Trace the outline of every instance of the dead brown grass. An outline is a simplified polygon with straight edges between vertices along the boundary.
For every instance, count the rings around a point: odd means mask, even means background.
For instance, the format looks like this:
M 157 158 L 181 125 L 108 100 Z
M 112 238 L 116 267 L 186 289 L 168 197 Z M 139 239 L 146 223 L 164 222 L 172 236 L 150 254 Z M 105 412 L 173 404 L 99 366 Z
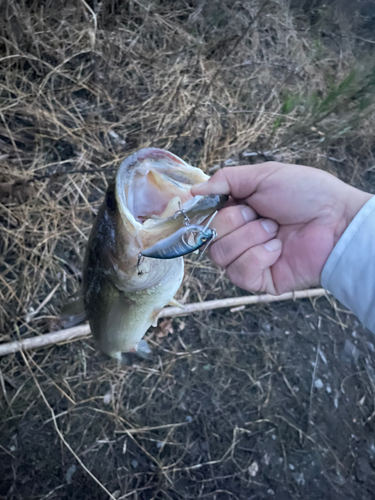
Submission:
M 132 151 L 151 145 L 169 150 L 209 172 L 223 165 L 271 159 L 309 164 L 331 170 L 356 185 L 371 190 L 374 128 L 372 32 L 358 19 L 350 32 L 340 31 L 341 24 L 333 23 L 335 12 L 321 11 L 318 2 L 300 4 L 297 11 L 278 1 L 116 1 L 40 1 L 0 2 L 0 342 L 5 342 L 48 332 L 64 300 L 79 289 L 82 259 L 93 216 L 101 202 L 111 171 Z M 149 333 L 160 355 L 154 366 L 136 365 L 122 371 L 96 354 L 90 342 L 82 341 L 71 347 L 52 347 L 30 357 L 29 368 L 18 354 L 0 361 L 1 407 L 4 456 L 12 462 L 4 471 L 7 498 L 101 498 L 102 490 L 78 469 L 72 487 L 65 475 L 74 462 L 55 426 L 82 462 L 116 498 L 215 498 L 267 498 L 280 487 L 297 499 L 304 487 L 287 466 L 290 455 L 303 469 L 314 455 L 326 482 L 310 484 L 310 499 L 336 494 L 346 479 L 356 493 L 346 439 L 358 431 L 362 439 L 372 422 L 373 383 L 370 360 L 358 367 L 349 382 L 356 411 L 341 414 L 344 428 L 327 432 L 328 419 L 341 420 L 327 411 L 328 399 L 312 392 L 311 373 L 295 359 L 316 360 L 317 332 L 325 331 L 323 343 L 332 367 L 337 361 L 337 335 L 343 335 L 339 327 L 360 329 L 337 308 L 294 304 L 289 306 L 265 306 L 232 314 L 205 313 L 166 325 L 163 331 Z M 222 274 L 205 259 L 190 276 L 194 264 L 187 264 L 187 279 L 180 293 L 193 301 L 241 294 L 223 279 Z M 336 367 L 330 374 L 339 391 L 346 367 Z M 38 463 L 32 487 L 25 469 Z M 366 422 L 361 431 L 353 429 L 353 418 Z M 248 469 L 256 462 L 262 471 L 252 476 Z M 364 343 L 360 347 L 367 356 L 371 349 Z M 291 331 L 288 342 L 279 335 Z M 296 347 L 303 338 L 303 355 Z
M 231 4 L 223 2 L 198 3 L 189 7 L 183 3 L 150 4 L 139 2 L 98 4 L 95 13 L 84 1 L 47 4 L 6 2 L 2 6 L 2 63 L 0 79 L 1 112 L 0 116 L 2 201 L 8 200 L 1 205 L 5 257 L 0 300 L 4 306 L 0 319 L 0 332 L 14 331 L 15 324 L 24 329 L 39 329 L 38 317 L 26 326 L 24 321 L 31 308 L 36 308 L 54 286 L 61 282 L 56 299 L 77 289 L 77 278 L 61 268 L 62 258 L 78 273 L 91 221 L 91 213 L 98 207 L 110 170 L 135 149 L 152 145 L 172 150 L 205 170 L 247 151 L 273 151 L 267 155 L 280 160 L 322 165 L 334 137 L 344 130 L 347 144 L 356 141 L 367 150 L 373 134 L 372 107 L 368 105 L 361 113 L 366 115 L 353 132 L 348 123 L 357 110 L 356 106 L 342 118 L 348 98 L 339 95 L 322 110 L 309 105 L 309 95 L 329 95 L 329 78 L 341 82 L 355 62 L 349 49 L 339 56 L 309 35 L 306 19 L 293 17 L 286 7 L 275 2 Z M 86 170 L 94 173 L 61 175 L 65 172 Z M 325 99 L 316 97 L 322 108 Z

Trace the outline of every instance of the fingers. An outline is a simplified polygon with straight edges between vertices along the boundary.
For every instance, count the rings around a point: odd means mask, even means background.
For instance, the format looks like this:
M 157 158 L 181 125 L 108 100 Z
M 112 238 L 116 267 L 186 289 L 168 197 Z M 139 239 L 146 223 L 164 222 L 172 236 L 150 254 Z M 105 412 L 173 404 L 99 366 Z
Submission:
M 216 229 L 218 238 L 222 238 L 222 237 L 248 223 L 257 219 L 258 217 L 255 211 L 249 207 L 245 205 L 234 205 L 222 209 L 216 216 L 212 223 L 212 227 Z
M 256 191 L 257 187 L 263 179 L 284 165 L 274 162 L 268 162 L 266 163 L 224 168 L 215 173 L 208 181 L 196 185 L 191 188 L 191 192 L 193 196 L 197 195 L 214 194 L 230 194 L 236 199 L 244 199 L 248 197 Z
M 244 225 L 222 237 L 213 243 L 210 250 L 210 254 L 213 261 L 221 267 L 226 268 L 234 261 L 250 248 L 257 246 L 270 240 L 276 236 L 278 229 L 278 224 L 272 220 L 255 220 Z
M 236 285 L 243 289 L 251 291 L 266 291 L 269 293 L 277 294 L 273 282 L 270 267 L 277 261 L 281 254 L 282 249 L 282 245 L 281 241 L 277 239 L 273 239 L 264 244 L 250 248 L 237 259 L 228 266 L 226 272 L 227 277 Z

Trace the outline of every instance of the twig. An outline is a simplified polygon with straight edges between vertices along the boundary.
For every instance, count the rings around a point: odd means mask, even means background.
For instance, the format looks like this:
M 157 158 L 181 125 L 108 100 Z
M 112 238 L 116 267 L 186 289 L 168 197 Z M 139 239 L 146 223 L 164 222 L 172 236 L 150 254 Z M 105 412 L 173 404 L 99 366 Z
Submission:
M 30 322 L 31 319 L 40 312 L 41 309 L 50 301 L 60 285 L 60 283 L 58 283 L 53 289 L 42 302 L 37 308 L 36 310 L 29 313 L 27 315 L 25 319 L 26 324 L 27 323 Z
M 0 356 L 5 355 L 23 350 L 27 350 L 64 342 L 71 341 L 90 335 L 90 328 L 88 324 L 84 324 L 76 327 L 55 332 L 35 337 L 3 344 L 0 344 Z
M 173 424 L 167 424 L 156 426 L 145 427 L 139 428 L 135 428 L 123 430 L 115 430 L 114 432 L 118 434 L 133 434 L 146 432 L 163 429 L 170 428 L 174 428 L 187 425 L 190 423 L 187 421 L 185 422 L 181 422 Z
M 325 295 L 329 292 L 322 288 L 293 292 L 289 292 L 276 296 L 268 294 L 258 295 L 252 295 L 240 297 L 230 298 L 187 304 L 183 308 L 177 307 L 168 307 L 161 310 L 158 318 L 180 316 L 199 311 L 204 311 L 222 308 L 229 308 L 244 305 L 250 305 L 260 303 L 268 303 L 280 301 L 319 297 Z M 35 337 L 8 343 L 0 344 L 0 356 L 2 356 L 20 351 L 43 347 L 63 342 L 75 341 L 80 338 L 90 335 L 90 328 L 88 324 L 84 324 L 79 326 Z
M 250 305 L 260 303 L 267 303 L 288 300 L 292 300 L 317 297 L 327 294 L 326 290 L 322 288 L 311 289 L 293 292 L 288 292 L 277 296 L 268 294 L 258 295 L 251 295 L 240 297 L 222 299 L 188 304 L 183 309 L 176 307 L 165 308 L 160 313 L 159 318 L 184 315 L 190 313 L 198 311 L 205 311 L 220 308 L 234 307 L 242 305 Z
M 313 372 L 310 390 L 310 394 L 309 409 L 308 413 L 307 430 L 307 436 L 309 433 L 309 429 L 312 423 L 312 410 L 313 390 L 316 376 L 318 365 L 319 359 L 320 341 L 317 346 L 317 350 L 316 357 Z

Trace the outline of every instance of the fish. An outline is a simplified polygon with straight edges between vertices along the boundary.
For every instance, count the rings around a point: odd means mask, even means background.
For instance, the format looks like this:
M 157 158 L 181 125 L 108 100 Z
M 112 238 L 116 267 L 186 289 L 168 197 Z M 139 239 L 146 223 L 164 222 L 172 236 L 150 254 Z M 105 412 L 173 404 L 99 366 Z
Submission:
M 119 167 L 114 179 L 110 182 L 92 228 L 86 250 L 83 269 L 83 303 L 93 336 L 100 351 L 112 358 L 122 361 L 126 353 L 133 352 L 144 358 L 150 358 L 151 351 L 143 337 L 151 325 L 156 326 L 159 313 L 167 304 L 177 305 L 174 297 L 182 282 L 184 274 L 184 261 L 180 254 L 170 259 L 149 258 L 140 254 L 185 227 L 187 223 L 198 226 L 227 202 L 228 196 L 224 195 L 192 196 L 189 191 L 194 184 L 206 181 L 209 177 L 201 170 L 188 164 L 170 152 L 155 148 L 144 148 L 126 158 Z

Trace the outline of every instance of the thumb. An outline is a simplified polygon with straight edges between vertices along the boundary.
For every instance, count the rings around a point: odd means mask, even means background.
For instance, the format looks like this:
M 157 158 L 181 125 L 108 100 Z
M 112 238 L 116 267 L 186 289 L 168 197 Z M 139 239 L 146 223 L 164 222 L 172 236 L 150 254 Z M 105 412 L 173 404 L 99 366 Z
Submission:
M 236 199 L 244 199 L 252 195 L 257 189 L 260 183 L 270 174 L 277 170 L 278 164 L 274 162 L 268 162 L 260 164 L 235 167 L 227 167 L 220 170 L 213 175 L 208 181 L 195 185 L 190 189 L 193 196 L 199 195 L 216 194 L 223 194 L 230 195 Z

